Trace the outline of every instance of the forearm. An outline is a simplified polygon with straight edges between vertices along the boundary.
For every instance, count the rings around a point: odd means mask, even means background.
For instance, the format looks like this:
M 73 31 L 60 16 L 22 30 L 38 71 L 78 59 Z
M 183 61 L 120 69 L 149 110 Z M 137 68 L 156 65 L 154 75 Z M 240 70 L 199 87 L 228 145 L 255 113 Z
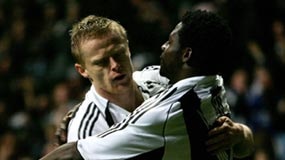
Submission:
M 72 143 L 67 143 L 58 147 L 58 148 L 49 153 L 40 159 L 41 160 L 83 160 L 83 159 L 80 154 L 78 150 L 77 149 L 77 142 L 70 142 Z
M 234 157 L 239 158 L 243 158 L 247 156 L 248 156 L 253 153 L 254 149 L 254 145 L 253 134 L 250 128 L 245 125 L 239 123 L 238 125 L 242 128 L 243 132 L 243 140 L 239 143 L 235 144 L 233 147 Z

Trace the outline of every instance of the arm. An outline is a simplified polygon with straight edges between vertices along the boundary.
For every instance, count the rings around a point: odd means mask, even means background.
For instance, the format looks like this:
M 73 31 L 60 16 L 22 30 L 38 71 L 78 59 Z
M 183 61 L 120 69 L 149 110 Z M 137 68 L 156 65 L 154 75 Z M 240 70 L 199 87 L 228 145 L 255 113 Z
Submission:
M 242 158 L 248 156 L 253 153 L 254 147 L 253 134 L 250 128 L 245 125 L 238 123 L 233 122 L 230 118 L 226 117 L 220 117 L 217 121 L 220 125 L 217 127 L 209 131 L 209 134 L 210 138 L 206 143 L 206 144 L 208 148 L 206 149 L 210 152 L 215 153 L 221 150 L 230 149 L 228 148 L 233 147 L 234 157 L 238 158 Z
M 39 160 L 83 160 L 83 159 L 80 154 L 78 150 L 77 149 L 77 142 L 70 142 L 72 143 L 67 143 L 63 145 L 62 145 L 56 149 L 46 155 Z
M 234 156 L 237 158 L 242 158 L 248 156 L 253 153 L 254 149 L 254 144 L 252 130 L 251 132 L 250 128 L 243 124 L 237 123 L 236 124 L 236 125 L 240 125 L 241 129 L 242 127 L 243 136 L 243 140 L 235 145 L 234 146 Z

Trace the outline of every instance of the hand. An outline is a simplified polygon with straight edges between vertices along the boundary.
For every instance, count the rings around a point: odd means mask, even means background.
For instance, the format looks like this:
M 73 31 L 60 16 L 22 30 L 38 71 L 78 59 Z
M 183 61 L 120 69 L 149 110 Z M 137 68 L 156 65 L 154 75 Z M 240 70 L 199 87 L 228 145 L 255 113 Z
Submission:
M 206 143 L 207 147 L 207 151 L 211 153 L 215 154 L 221 151 L 229 149 L 235 145 L 236 144 L 243 140 L 243 129 L 238 123 L 234 123 L 231 119 L 225 116 L 221 116 L 223 117 L 218 118 L 216 122 L 217 126 L 208 132 L 208 134 L 210 138 Z
M 238 123 L 233 122 L 230 118 L 223 116 L 219 118 L 218 118 L 216 122 L 217 123 L 217 127 L 216 127 L 211 130 L 210 130 L 208 134 L 210 138 L 206 143 L 208 152 L 215 154 L 223 150 L 226 150 L 232 147 L 233 147 L 233 153 L 235 158 L 243 158 L 253 153 L 254 149 L 254 145 L 253 134 L 250 128 L 245 125 Z
M 75 114 L 77 110 L 80 105 L 80 104 L 77 105 L 73 107 L 75 108 L 73 108 L 65 115 L 60 124 L 57 128 L 56 130 L 55 137 L 56 137 L 55 144 L 57 146 L 61 145 L 67 142 L 67 131 L 70 120 L 74 117 L 74 113 Z

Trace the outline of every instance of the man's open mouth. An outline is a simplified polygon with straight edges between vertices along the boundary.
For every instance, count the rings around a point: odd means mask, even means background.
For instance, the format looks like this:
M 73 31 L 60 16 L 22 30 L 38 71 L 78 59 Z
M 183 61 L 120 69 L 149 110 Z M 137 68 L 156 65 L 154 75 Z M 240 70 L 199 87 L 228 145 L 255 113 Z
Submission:
M 125 78 L 127 76 L 124 74 L 119 76 L 118 76 L 113 79 L 115 80 L 121 80 Z

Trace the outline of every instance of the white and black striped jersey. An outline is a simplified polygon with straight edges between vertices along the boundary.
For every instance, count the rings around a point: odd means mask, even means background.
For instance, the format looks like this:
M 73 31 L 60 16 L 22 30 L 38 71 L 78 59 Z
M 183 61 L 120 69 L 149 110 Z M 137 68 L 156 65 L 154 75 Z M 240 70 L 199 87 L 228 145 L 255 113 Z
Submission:
M 218 76 L 202 76 L 185 79 L 178 82 L 158 95 L 154 96 L 147 100 L 133 112 L 126 117 L 122 122 L 116 124 L 106 131 L 98 135 L 79 140 L 77 143 L 77 148 L 84 159 L 93 160 L 115 160 L 119 159 L 146 160 L 158 160 L 160 159 L 167 160 L 227 160 L 232 159 L 232 150 L 220 152 L 216 155 L 210 155 L 206 150 L 205 143 L 208 136 L 208 131 L 214 127 L 214 122 L 218 117 L 231 114 L 226 100 L 222 77 Z
M 93 86 L 91 86 L 89 91 L 86 93 L 84 101 L 80 105 L 77 110 L 74 116 L 69 123 L 68 127 L 67 140 L 69 142 L 88 137 L 102 132 L 106 130 L 113 124 L 119 122 L 127 116 L 129 112 L 115 104 L 111 103 L 106 99 L 102 97 L 98 94 Z M 133 79 L 137 84 L 144 98 L 147 99 L 158 93 L 163 91 L 168 85 L 168 79 L 160 76 L 159 73 L 159 66 L 150 66 L 145 68 L 145 69 L 141 71 L 137 71 L 133 73 Z

